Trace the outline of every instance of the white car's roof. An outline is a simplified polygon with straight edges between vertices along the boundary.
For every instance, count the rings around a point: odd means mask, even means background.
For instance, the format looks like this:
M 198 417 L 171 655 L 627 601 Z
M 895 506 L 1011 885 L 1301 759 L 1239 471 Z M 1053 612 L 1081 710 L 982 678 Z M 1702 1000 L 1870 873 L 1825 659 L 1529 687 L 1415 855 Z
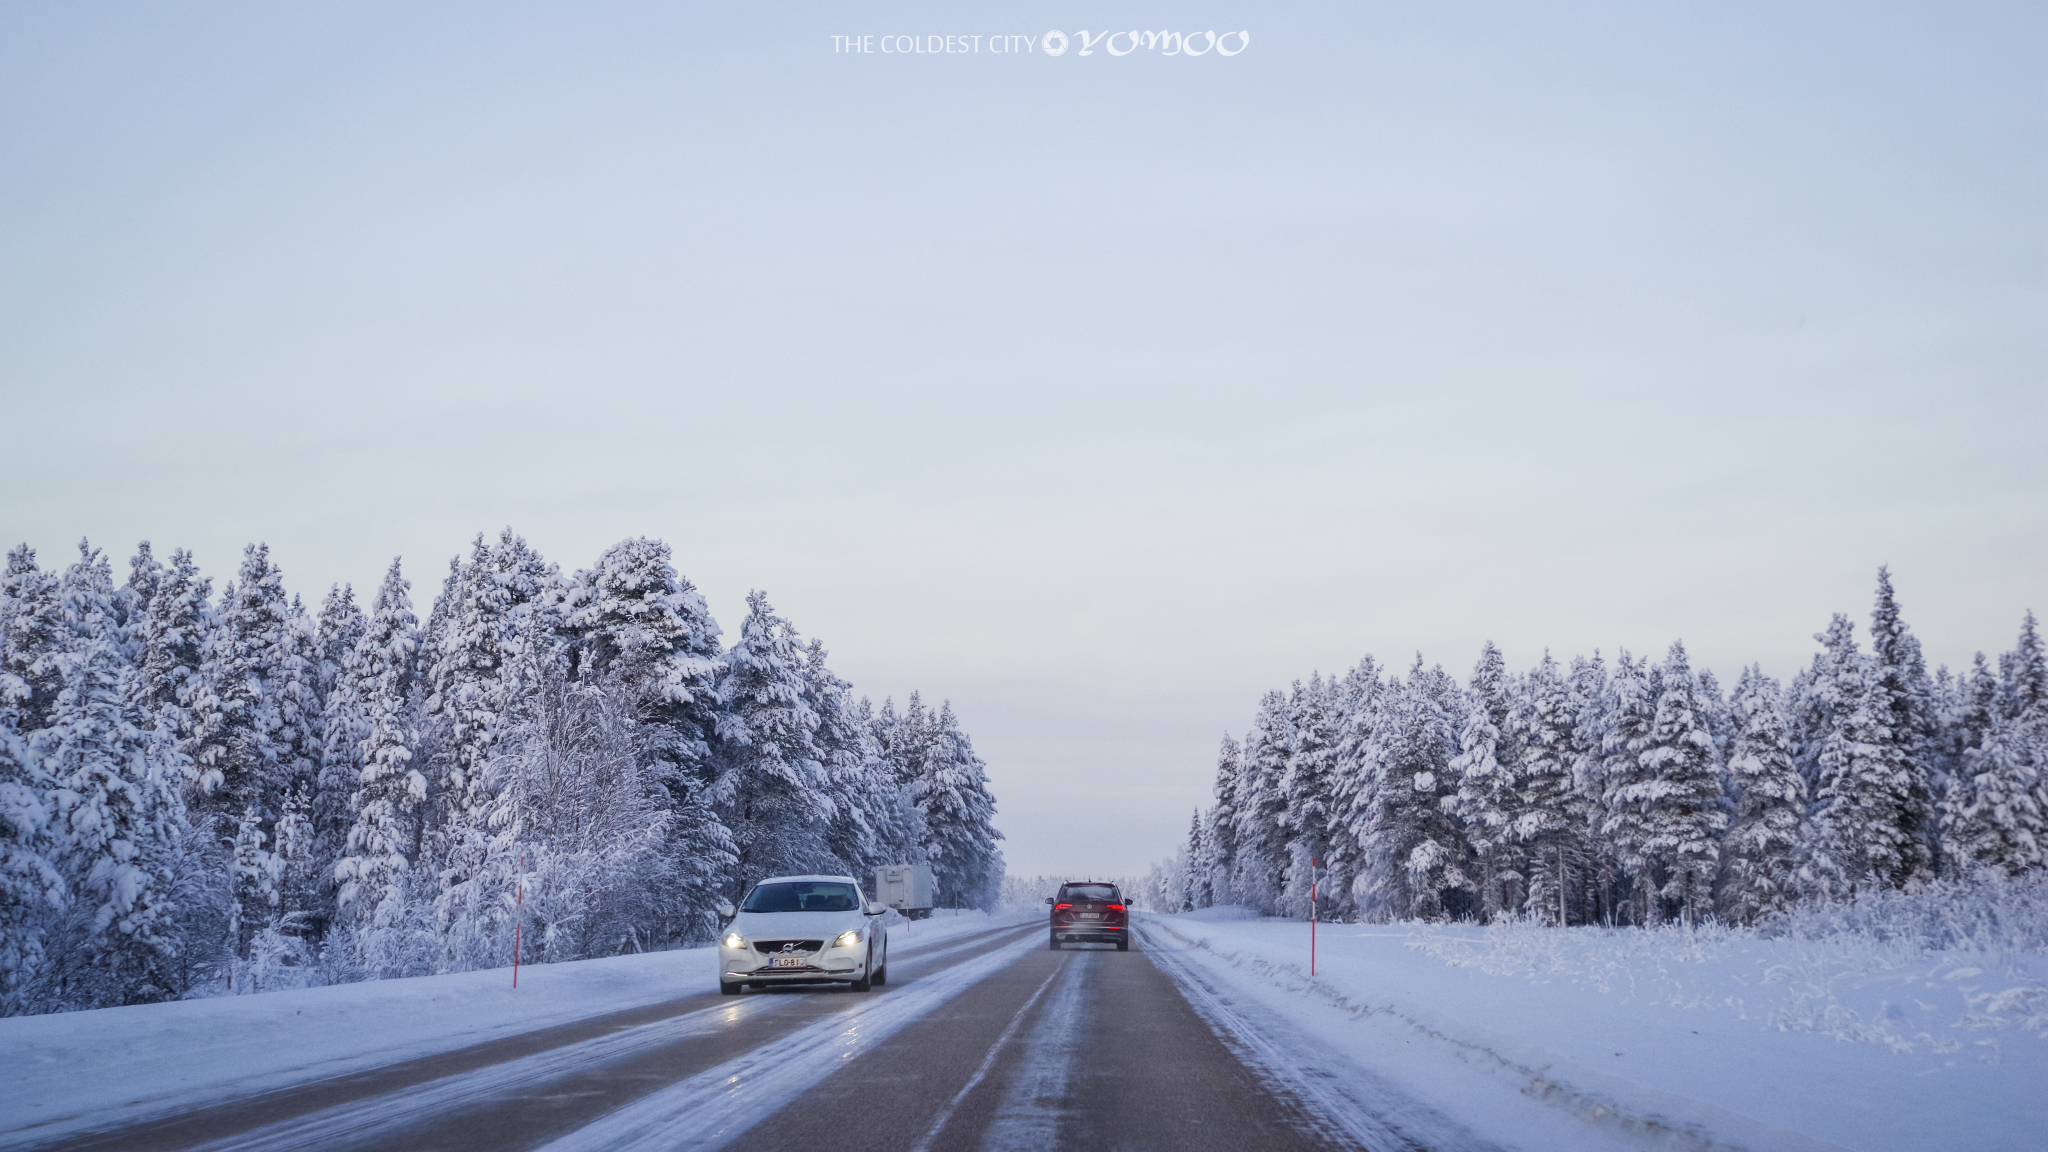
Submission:
M 854 878 L 844 875 L 792 875 L 762 878 L 757 884 L 792 882 L 841 881 L 853 884 L 859 883 Z

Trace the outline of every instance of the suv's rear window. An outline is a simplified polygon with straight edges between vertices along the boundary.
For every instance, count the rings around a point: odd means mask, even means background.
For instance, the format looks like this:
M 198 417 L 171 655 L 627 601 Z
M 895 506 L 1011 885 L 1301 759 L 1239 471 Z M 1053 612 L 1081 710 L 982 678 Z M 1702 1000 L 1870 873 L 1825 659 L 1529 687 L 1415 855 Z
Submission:
M 820 882 L 783 882 L 758 884 L 745 900 L 742 911 L 751 912 L 850 911 L 860 908 L 860 901 L 854 886 L 842 883 Z
M 1088 901 L 1093 902 L 1121 902 L 1114 887 L 1106 884 L 1082 884 L 1063 887 L 1058 898 L 1060 902 Z

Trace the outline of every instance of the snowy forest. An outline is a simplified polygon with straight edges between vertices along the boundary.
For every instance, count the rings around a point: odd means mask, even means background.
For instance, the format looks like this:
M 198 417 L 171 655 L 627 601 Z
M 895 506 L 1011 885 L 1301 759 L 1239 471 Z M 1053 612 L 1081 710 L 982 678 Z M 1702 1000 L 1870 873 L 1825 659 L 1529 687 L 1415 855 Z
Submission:
M 1525 918 L 1553 924 L 1753 923 L 1805 904 L 1924 889 L 1930 882 L 2037 873 L 2048 861 L 2042 767 L 2048 763 L 2048 672 L 2033 613 L 2026 613 L 2015 650 L 1959 673 L 1927 670 L 1918 642 L 1901 617 L 1888 572 L 1880 569 L 1867 651 L 1843 614 L 1816 636 L 1822 650 L 1787 686 L 1748 666 L 1728 693 L 1675 642 L 1660 663 L 1621 651 L 1611 666 L 1596 654 L 1513 673 L 1493 643 L 1485 644 L 1467 686 L 1418 657 L 1405 676 L 1386 674 L 1369 656 L 1346 674 L 1266 693 L 1242 742 L 1224 736 L 1210 809 L 1195 814 L 1186 846 L 1145 883 L 1148 906 L 1170 910 L 1242 903 L 1271 914 L 1308 915 L 1313 861 L 1320 916 L 1374 921 Z
M 525 962 L 565 960 L 707 940 L 717 927 L 714 907 L 766 874 L 819 871 L 867 876 L 881 863 L 931 863 L 945 907 L 992 906 L 1003 875 L 985 770 L 948 705 L 869 706 L 757 591 L 730 648 L 698 591 L 673 569 L 666 543 L 629 538 L 568 578 L 509 530 L 454 560 L 423 625 L 396 560 L 366 607 L 346 585 L 331 589 L 315 614 L 289 595 L 265 545 L 252 545 L 217 599 L 187 551 L 160 562 L 144 542 L 118 587 L 108 558 L 86 544 L 62 572 L 42 570 L 27 545 L 9 552 L 0 593 L 0 1015 L 66 1011 L 216 993 L 453 971 L 510 964 L 516 924 Z

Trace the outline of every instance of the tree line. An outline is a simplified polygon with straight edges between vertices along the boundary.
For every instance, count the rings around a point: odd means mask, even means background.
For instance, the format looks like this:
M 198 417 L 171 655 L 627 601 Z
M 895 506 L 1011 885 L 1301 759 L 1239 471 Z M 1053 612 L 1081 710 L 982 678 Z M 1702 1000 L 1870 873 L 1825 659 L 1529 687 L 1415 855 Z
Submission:
M 1370 656 L 1344 675 L 1266 693 L 1242 741 L 1224 736 L 1210 809 L 1195 813 L 1186 845 L 1152 880 L 1181 909 L 1242 902 L 1273 914 L 1306 915 L 1313 872 L 1323 917 L 1474 919 L 1526 914 L 1554 924 L 1751 923 L 1805 900 L 1837 900 L 1872 891 L 1913 891 L 1933 879 L 2022 874 L 2048 866 L 2048 671 L 2033 613 L 2026 613 L 2016 647 L 1991 664 L 1980 652 L 1967 672 L 1928 671 L 1917 640 L 1902 620 L 1888 571 L 1880 569 L 1867 651 L 1844 614 L 1816 636 L 1822 651 L 1786 686 L 1750 665 L 1726 695 L 1710 670 L 1694 670 L 1680 642 L 1659 663 L 1621 651 L 1610 667 L 1598 653 L 1513 674 L 1490 641 L 1465 686 L 1419 657 L 1405 675 L 1385 674 Z
M 516 921 L 526 962 L 571 959 L 706 940 L 718 927 L 714 907 L 768 874 L 814 872 L 869 874 L 879 863 L 931 863 L 944 906 L 992 906 L 1003 869 L 985 769 L 949 706 L 871 704 L 831 671 L 821 642 L 804 639 L 757 591 L 729 648 L 699 592 L 673 569 L 666 543 L 633 538 L 608 548 L 593 567 L 565 576 L 509 530 L 456 558 L 423 624 L 397 560 L 366 607 L 342 584 L 312 613 L 287 592 L 265 545 L 251 545 L 219 597 L 185 550 L 162 562 L 142 543 L 118 587 L 109 560 L 87 544 L 62 572 L 43 571 L 26 544 L 10 552 L 0 584 L 0 1015 L 170 1000 L 194 993 L 442 972 L 510 963 Z

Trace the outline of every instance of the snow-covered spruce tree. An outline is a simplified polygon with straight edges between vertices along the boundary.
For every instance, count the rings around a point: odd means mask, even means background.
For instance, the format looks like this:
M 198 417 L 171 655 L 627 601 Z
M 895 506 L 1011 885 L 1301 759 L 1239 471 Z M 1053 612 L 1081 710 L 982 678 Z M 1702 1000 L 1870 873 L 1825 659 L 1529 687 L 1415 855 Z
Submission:
M 1802 877 L 1815 893 L 1836 898 L 1865 887 L 1894 888 L 1915 885 L 1928 877 L 1932 857 L 1920 828 L 1925 814 L 1916 811 L 1915 771 L 1909 758 L 1906 736 L 1892 731 L 1893 700 L 1874 685 L 1869 660 L 1856 649 L 1851 622 L 1838 614 L 1827 631 L 1815 637 L 1823 643 L 1825 659 L 1814 681 L 1814 694 L 1825 702 L 1830 723 L 1816 759 L 1817 784 Z
M 2017 717 L 1998 721 L 1979 746 L 1965 751 L 1961 770 L 1951 784 L 1942 815 L 1944 853 L 1955 876 L 1971 877 L 1989 869 L 2012 877 L 2048 865 L 2048 830 L 2040 795 L 2041 774 L 2030 733 Z
M 995 842 L 1003 838 L 993 825 L 995 801 L 988 789 L 985 764 L 975 753 L 947 700 L 934 719 L 924 778 L 917 803 L 927 829 L 926 856 L 932 864 L 939 906 L 959 908 L 993 908 L 1002 880 L 1002 855 Z
M 1639 804 L 1646 817 L 1645 851 L 1665 879 L 1659 893 L 1672 913 L 1689 927 L 1712 916 L 1713 888 L 1719 869 L 1719 834 L 1727 827 L 1712 734 L 1708 727 L 1682 642 L 1673 642 L 1660 673 L 1660 691 L 1650 746 L 1641 755 L 1642 774 L 1622 799 Z
M 139 576 L 151 584 L 147 595 L 138 594 L 139 619 L 131 626 L 131 637 L 135 644 L 142 702 L 154 716 L 152 724 L 169 729 L 184 748 L 190 746 L 192 734 L 188 707 L 198 683 L 204 656 L 204 643 L 211 627 L 210 580 L 200 574 L 188 550 L 174 550 L 170 563 Z M 141 554 L 134 568 L 143 569 Z
M 1443 798 L 1445 809 L 1459 819 L 1474 853 L 1481 919 L 1490 920 L 1521 905 L 1523 876 L 1520 870 L 1523 851 L 1512 830 L 1523 814 L 1516 740 L 1517 724 L 1504 660 L 1497 647 L 1487 640 L 1476 664 L 1470 690 L 1470 705 L 1459 739 L 1460 753 L 1450 762 L 1452 792 Z
M 501 963 L 510 953 L 514 912 L 524 916 L 523 955 L 529 960 L 568 960 L 704 939 L 715 923 L 703 914 L 717 899 L 735 858 L 722 828 L 700 803 L 677 810 L 665 784 L 649 770 L 635 734 L 635 697 L 610 680 L 569 679 L 566 654 L 527 651 L 508 670 L 516 687 L 486 765 L 491 850 L 476 878 L 456 891 L 465 900 L 444 936 L 451 963 L 464 967 Z M 523 880 L 527 902 L 516 910 L 507 899 Z M 676 851 L 685 842 L 696 851 Z
M 2039 710 L 2048 699 L 2048 654 L 2044 649 L 2034 614 L 2028 610 L 2014 650 L 2001 655 L 1999 662 L 1999 706 L 2001 716 L 2024 717 Z
M 187 706 L 192 732 L 188 749 L 197 771 L 193 807 L 215 838 L 235 841 L 237 856 L 262 857 L 273 838 L 275 821 L 294 785 L 317 776 L 317 739 L 303 697 L 311 696 L 311 670 L 302 667 L 304 653 L 294 636 L 300 625 L 264 544 L 247 546 L 237 580 L 226 588 L 204 647 L 199 682 Z M 233 869 L 230 952 L 244 960 L 256 933 L 275 924 L 282 897 L 275 881 L 282 874 L 265 860 Z
M 178 791 L 181 782 L 173 740 L 150 726 L 136 666 L 124 656 L 124 631 L 109 567 L 102 556 L 81 543 L 81 558 L 61 579 L 66 634 L 58 657 L 61 685 L 46 727 L 31 735 L 30 746 L 50 780 L 51 841 L 70 895 L 65 915 L 55 923 L 47 967 L 34 997 L 44 1012 L 164 1000 L 178 989 L 170 968 L 179 944 L 167 908 L 166 848 L 177 839 L 183 814 Z
M 61 656 L 65 630 L 55 576 L 40 571 L 33 551 L 24 545 L 10 551 L 0 585 L 0 1016 L 40 1011 L 33 996 L 47 963 L 46 938 L 69 893 L 56 865 L 51 802 L 54 783 L 28 740 L 47 725 L 62 687 Z
M 1737 683 L 1730 713 L 1737 729 L 1727 765 L 1737 804 L 1736 822 L 1724 840 L 1720 906 L 1724 916 L 1735 923 L 1748 924 L 1791 908 L 1798 896 L 1797 855 L 1806 805 L 1805 784 L 1793 760 L 1779 685 L 1754 664 L 1744 670 Z
M 1360 912 L 1371 919 L 1440 919 L 1457 916 L 1471 906 L 1470 848 L 1441 802 L 1455 784 L 1449 762 L 1458 754 L 1457 735 L 1464 723 L 1462 697 L 1455 680 L 1438 668 L 1424 669 L 1419 655 L 1405 682 L 1390 683 L 1383 693 L 1379 720 L 1365 753 L 1366 768 L 1372 774 L 1371 803 L 1361 826 L 1351 830 L 1362 846 L 1364 869 L 1353 885 Z
M 1608 708 L 1613 698 L 1604 661 L 1597 648 L 1591 658 L 1574 656 L 1567 679 L 1567 693 L 1572 720 L 1571 739 L 1572 776 L 1576 791 L 1585 805 L 1585 821 L 1582 827 L 1586 865 L 1582 904 L 1585 923 L 1612 923 L 1617 919 L 1613 896 L 1619 885 L 1617 866 L 1600 830 L 1604 822 L 1605 744 L 1608 728 Z
M 869 700 L 864 697 L 854 701 L 845 713 L 845 722 L 853 731 L 847 739 L 857 746 L 869 784 L 866 818 L 873 841 L 873 860 L 858 876 L 865 877 L 872 868 L 884 864 L 925 863 L 923 846 L 927 838 L 922 815 L 916 805 L 914 790 L 897 775 L 885 747 L 883 732 L 896 722 L 878 715 Z M 821 711 L 821 730 L 830 731 L 829 711 Z M 892 718 L 894 709 L 884 704 Z
M 710 761 L 718 699 L 714 683 L 719 674 L 719 630 L 699 592 L 671 566 L 668 544 L 636 537 L 609 547 L 593 568 L 577 573 L 571 582 L 560 626 L 571 641 L 571 675 L 578 679 L 610 678 L 634 695 L 640 741 L 650 770 L 664 782 L 679 810 L 710 782 L 715 771 Z
M 341 859 L 336 864 L 339 906 L 354 933 L 350 945 L 354 962 L 367 971 L 389 974 L 403 973 L 410 953 L 406 876 L 416 855 L 420 836 L 420 811 L 427 798 L 427 779 L 413 763 L 416 734 L 416 668 L 420 634 L 399 561 L 394 560 L 378 591 L 355 655 L 355 692 L 366 721 L 357 786 L 352 804 L 355 818 Z
M 34 551 L 23 544 L 9 552 L 5 574 L 0 576 L 0 674 L 12 677 L 14 698 L 12 713 L 17 732 L 30 734 L 46 725 L 61 687 L 60 659 L 66 633 L 58 578 L 38 568 Z
M 1873 713 L 1883 729 L 1892 805 L 1898 814 L 1898 862 L 1893 866 L 1894 884 L 1917 883 L 1933 878 L 1939 840 L 1930 765 L 1935 743 L 1931 688 L 1919 644 L 1903 621 L 1887 568 L 1880 566 L 1872 618 L 1872 651 L 1868 670 L 1868 698 Z
M 1327 890 L 1332 918 L 1353 916 L 1352 887 L 1364 864 L 1357 840 L 1348 830 L 1359 825 L 1370 804 L 1370 773 L 1366 770 L 1364 752 L 1374 730 L 1382 687 L 1380 669 L 1368 654 L 1340 680 L 1337 692 L 1336 750 L 1332 788 Z
M 1653 833 L 1648 802 L 1652 798 L 1651 777 L 1641 757 L 1654 745 L 1661 685 L 1647 659 L 1635 659 L 1622 649 L 1610 683 L 1603 744 L 1600 846 L 1610 861 L 1615 885 L 1609 900 L 1627 922 L 1640 925 L 1654 922 L 1659 879 L 1649 844 Z
M 1236 848 L 1236 816 L 1242 755 L 1238 742 L 1226 732 L 1221 739 L 1213 793 L 1216 801 L 1206 828 L 1203 866 L 1206 870 L 1206 885 L 1211 904 L 1230 904 L 1239 902 L 1231 878 L 1234 869 Z
M 1203 818 L 1200 808 L 1195 808 L 1192 814 L 1189 836 L 1181 852 L 1180 899 L 1176 911 L 1188 911 L 1209 906 L 1206 872 L 1203 862 L 1206 853 Z
M 440 925 L 446 931 L 457 908 L 470 902 L 458 890 L 478 875 L 488 851 L 485 815 L 489 805 L 485 766 L 509 702 L 507 669 L 533 642 L 552 643 L 556 572 L 507 527 L 494 547 L 478 535 L 469 564 L 453 574 L 446 593 L 453 601 L 436 607 L 442 626 L 422 661 L 427 682 L 426 712 L 444 726 L 446 750 L 442 771 L 438 827 L 431 853 L 438 864 Z
M 1525 848 L 1528 872 L 1527 894 L 1521 910 L 1557 926 L 1586 920 L 1587 838 L 1594 806 L 1577 784 L 1574 734 L 1577 722 L 1571 688 L 1548 652 L 1528 680 L 1528 713 L 1524 722 L 1516 815 L 1507 832 Z
M 732 836 L 739 858 L 726 890 L 735 900 L 763 876 L 813 871 L 830 863 L 823 838 L 829 813 L 823 770 L 814 740 L 819 719 L 808 703 L 807 658 L 788 623 L 777 616 L 761 591 L 748 596 L 749 611 L 738 641 L 724 654 L 716 689 L 719 707 L 713 758 L 716 774 L 705 796 Z
M 805 701 L 818 722 L 812 739 L 819 759 L 829 815 L 824 832 L 825 845 L 837 868 L 857 878 L 870 877 L 878 866 L 902 861 L 904 851 L 916 851 L 920 838 L 913 798 L 889 777 L 868 723 L 868 711 L 863 700 L 858 707 L 847 698 L 850 685 L 830 670 L 822 641 L 811 639 L 805 650 Z
M 1288 837 L 1286 881 L 1281 908 L 1291 915 L 1307 916 L 1313 872 L 1328 863 L 1332 838 L 1332 810 L 1338 722 L 1334 682 L 1325 682 L 1318 672 L 1305 687 L 1297 683 L 1289 709 L 1293 722 L 1282 785 L 1286 806 L 1284 817 Z
M 1232 885 L 1241 901 L 1269 913 L 1278 911 L 1288 861 L 1285 780 L 1287 751 L 1293 741 L 1293 720 L 1287 700 L 1279 691 L 1269 691 L 1262 699 L 1253 727 L 1248 731 L 1243 743 L 1235 834 L 1236 844 Z
M 318 899 L 308 911 L 307 935 L 323 940 L 336 919 L 338 887 L 333 868 L 343 855 L 355 815 L 352 802 L 359 783 L 362 745 L 369 731 L 360 696 L 356 650 L 368 625 L 349 584 L 331 587 L 315 620 L 314 645 L 317 661 L 315 683 L 321 704 L 321 761 L 311 802 L 302 812 L 307 822 L 304 855 L 318 883 Z

